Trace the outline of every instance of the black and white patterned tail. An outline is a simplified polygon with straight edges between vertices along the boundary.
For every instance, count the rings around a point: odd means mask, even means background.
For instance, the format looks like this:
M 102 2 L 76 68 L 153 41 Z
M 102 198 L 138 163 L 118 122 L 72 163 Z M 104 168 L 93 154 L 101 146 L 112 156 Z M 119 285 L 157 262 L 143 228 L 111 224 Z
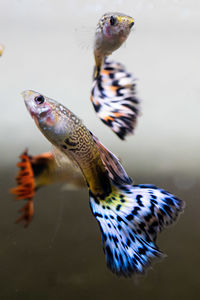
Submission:
M 112 193 L 103 200 L 90 195 L 90 203 L 92 211 L 100 226 L 104 251 L 105 253 L 107 266 L 118 275 L 129 276 L 135 273 L 143 273 L 145 270 L 155 258 L 160 258 L 164 255 L 158 248 L 156 244 L 157 233 L 167 226 L 173 223 L 177 218 L 184 206 L 184 202 L 166 191 L 151 185 L 129 185 L 119 188 L 115 188 Z
M 105 60 L 104 64 L 101 69 L 99 76 L 96 76 L 93 83 L 91 94 L 91 100 L 93 104 L 95 110 L 98 116 L 102 121 L 105 124 L 111 128 L 113 132 L 117 134 L 120 139 L 124 140 L 127 135 L 133 133 L 135 128 L 138 116 L 140 112 L 139 102 L 140 102 L 136 95 L 136 85 L 135 80 L 132 74 L 128 73 L 125 68 L 122 64 Z

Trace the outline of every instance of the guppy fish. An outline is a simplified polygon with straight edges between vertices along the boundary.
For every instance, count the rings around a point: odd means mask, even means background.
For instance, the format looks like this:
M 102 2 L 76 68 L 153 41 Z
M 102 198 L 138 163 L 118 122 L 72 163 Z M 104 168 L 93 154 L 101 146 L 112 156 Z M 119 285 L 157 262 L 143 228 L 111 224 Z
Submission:
M 16 165 L 20 168 L 17 177 L 16 175 L 17 186 L 9 191 L 16 196 L 16 200 L 27 200 L 27 203 L 18 211 L 23 214 L 15 221 L 18 223 L 24 220 L 25 224 L 25 227 L 27 227 L 31 221 L 34 213 L 34 204 L 33 199 L 37 190 L 44 186 L 46 186 L 57 182 L 64 183 L 65 189 L 70 190 L 74 190 L 80 189 L 86 187 L 85 181 L 79 168 L 75 167 L 70 160 L 66 159 L 60 159 L 59 164 L 56 160 L 51 152 L 47 152 L 36 156 L 29 155 L 27 148 L 20 156 L 20 162 Z
M 131 180 L 119 162 L 115 155 L 102 145 L 98 139 L 84 126 L 80 119 L 69 110 L 57 102 L 36 92 L 28 90 L 22 93 L 27 108 L 39 129 L 43 134 L 59 151 L 71 159 L 81 170 L 88 186 L 89 192 L 90 206 L 93 214 L 99 223 L 104 251 L 105 253 L 107 266 L 118 275 L 128 276 L 136 272 L 141 273 L 150 265 L 151 261 L 163 255 L 156 245 L 157 233 L 177 219 L 178 214 L 183 210 L 184 202 L 173 195 L 153 185 L 131 185 Z
M 94 72 L 91 98 L 94 108 L 98 116 L 102 121 L 105 124 L 111 128 L 113 132 L 117 134 L 117 136 L 123 140 L 127 134 L 133 133 L 140 110 L 139 107 L 139 102 L 140 102 L 136 96 L 135 79 L 132 74 L 127 72 L 125 68 L 122 64 L 114 62 L 109 62 L 107 58 L 110 55 L 122 45 L 127 38 L 134 24 L 133 18 L 120 13 L 105 13 L 99 21 L 96 29 L 95 36 L 94 51 L 95 63 L 96 63 Z

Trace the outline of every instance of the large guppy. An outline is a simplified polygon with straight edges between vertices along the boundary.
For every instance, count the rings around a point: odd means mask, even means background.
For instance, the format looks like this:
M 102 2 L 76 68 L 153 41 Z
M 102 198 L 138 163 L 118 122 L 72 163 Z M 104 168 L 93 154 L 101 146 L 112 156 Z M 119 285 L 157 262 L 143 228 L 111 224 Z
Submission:
M 89 190 L 89 196 L 91 209 L 100 226 L 103 248 L 105 253 L 107 266 L 118 275 L 129 276 L 135 273 L 143 273 L 146 267 L 155 259 L 164 256 L 158 248 L 156 244 L 157 233 L 167 226 L 173 223 L 177 218 L 184 206 L 184 202 L 168 192 L 153 185 L 132 185 L 131 180 L 115 156 L 104 146 L 100 142 L 83 124 L 80 119 L 65 107 L 57 102 L 34 91 L 29 90 L 22 93 L 27 108 L 37 126 L 43 134 L 55 147 L 55 155 L 67 157 L 71 160 L 81 169 Z

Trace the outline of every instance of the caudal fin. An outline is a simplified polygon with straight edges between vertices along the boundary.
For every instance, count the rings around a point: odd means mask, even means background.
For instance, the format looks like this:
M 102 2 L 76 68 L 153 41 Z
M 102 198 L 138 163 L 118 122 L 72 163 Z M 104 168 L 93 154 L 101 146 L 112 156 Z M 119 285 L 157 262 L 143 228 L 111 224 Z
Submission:
M 16 222 L 18 223 L 24 221 L 26 226 L 28 226 L 32 219 L 34 212 L 34 206 L 33 199 L 35 195 L 35 191 L 41 186 L 40 181 L 37 180 L 45 169 L 47 169 L 49 161 L 50 161 L 54 158 L 50 152 L 44 153 L 38 156 L 32 156 L 28 154 L 27 148 L 20 156 L 20 162 L 16 163 L 19 168 L 18 173 L 16 177 L 17 187 L 10 189 L 10 192 L 15 195 L 15 200 L 27 200 L 27 202 L 19 211 L 21 215 Z
M 103 200 L 90 194 L 90 204 L 92 211 L 100 226 L 104 252 L 105 252 L 107 266 L 117 275 L 130 276 L 134 273 L 143 273 L 145 269 L 149 266 L 152 261 L 163 256 L 156 244 L 157 233 L 161 231 L 165 227 L 173 223 L 177 218 L 179 214 L 184 208 L 184 202 L 164 190 L 160 189 L 155 186 L 149 185 L 136 185 L 132 186 L 128 185 L 119 188 L 115 188 L 111 194 Z
M 98 116 L 102 121 L 105 124 L 110 127 L 113 132 L 117 134 L 120 139 L 124 140 L 128 134 L 132 134 L 134 130 L 136 125 L 137 119 L 140 113 L 139 100 L 136 96 L 136 85 L 135 80 L 131 74 L 127 72 L 125 68 L 122 64 L 105 60 L 104 64 L 101 69 L 100 75 L 95 77 L 92 88 L 91 96 L 91 100 L 93 104 L 95 110 Z
M 17 186 L 9 191 L 15 195 L 15 200 L 27 200 L 27 202 L 22 208 L 19 212 L 23 214 L 17 219 L 17 223 L 25 220 L 26 227 L 30 222 L 34 213 L 34 205 L 33 201 L 36 191 L 41 187 L 46 186 L 52 184 L 56 182 L 60 182 L 65 184 L 65 189 L 72 190 L 83 189 L 86 185 L 85 181 L 79 168 L 75 168 L 72 162 L 68 160 L 62 160 L 62 166 L 59 165 L 53 153 L 47 152 L 34 156 L 28 154 L 28 150 L 25 150 L 20 156 L 20 162 L 16 163 L 19 168 L 18 173 L 16 177 Z

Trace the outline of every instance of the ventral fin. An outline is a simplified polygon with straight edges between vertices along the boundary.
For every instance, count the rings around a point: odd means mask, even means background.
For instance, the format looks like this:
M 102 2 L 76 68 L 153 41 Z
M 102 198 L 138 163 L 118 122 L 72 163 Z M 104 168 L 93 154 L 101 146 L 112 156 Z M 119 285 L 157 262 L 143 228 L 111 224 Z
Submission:
M 132 180 L 128 175 L 120 163 L 118 158 L 103 145 L 98 139 L 98 138 L 91 133 L 92 136 L 96 144 L 100 154 L 100 156 L 105 167 L 111 180 L 117 185 L 130 184 L 132 183 Z
M 73 163 L 74 168 L 78 167 L 77 163 L 76 163 L 72 157 L 69 157 L 56 147 L 52 145 L 52 149 L 51 150 L 54 158 L 56 162 L 59 167 L 64 168 L 68 165 L 70 164 L 71 166 Z

